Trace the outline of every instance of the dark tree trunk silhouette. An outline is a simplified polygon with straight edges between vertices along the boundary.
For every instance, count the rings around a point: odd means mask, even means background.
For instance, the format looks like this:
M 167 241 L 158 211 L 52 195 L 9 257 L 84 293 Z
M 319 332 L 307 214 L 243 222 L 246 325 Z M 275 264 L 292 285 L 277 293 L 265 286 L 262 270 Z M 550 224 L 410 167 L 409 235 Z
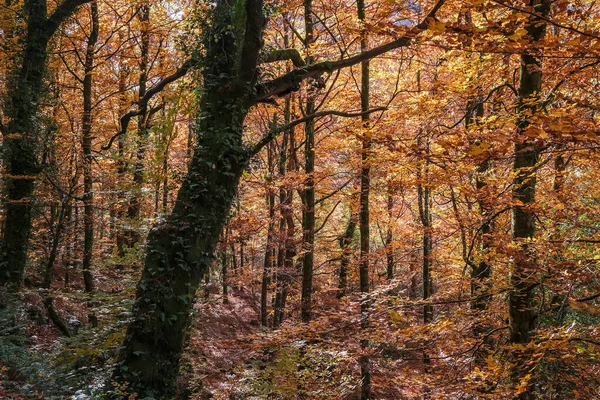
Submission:
M 95 290 L 92 270 L 92 264 L 94 237 L 94 206 L 93 183 L 93 175 L 92 166 L 93 162 L 92 149 L 92 114 L 93 110 L 92 99 L 92 91 L 95 54 L 95 49 L 98 38 L 99 26 L 98 7 L 96 1 L 90 2 L 91 20 L 90 32 L 88 37 L 84 68 L 83 91 L 82 141 L 83 159 L 83 168 L 84 190 L 83 196 L 84 208 L 84 240 L 83 259 L 82 266 L 85 290 L 88 294 L 92 294 Z M 90 310 L 88 313 L 88 321 L 93 327 L 97 326 L 97 319 L 94 312 Z M 93 309 L 93 302 L 88 302 L 89 307 Z
M 36 121 L 46 67 L 48 43 L 62 22 L 72 15 L 77 7 L 89 0 L 64 0 L 49 17 L 47 13 L 47 0 L 30 0 L 24 3 L 27 31 L 22 53 L 16 57 L 16 68 L 9 80 L 7 102 L 4 113 L 8 121 L 7 125 L 2 127 L 3 141 L 3 157 L 6 168 L 5 180 L 6 188 L 6 196 L 4 201 L 5 217 L 2 241 L 0 245 L 0 284 L 16 291 L 21 285 L 27 260 L 27 253 L 31 229 L 31 211 L 35 181 L 40 170 L 38 147 L 42 139 L 39 125 Z

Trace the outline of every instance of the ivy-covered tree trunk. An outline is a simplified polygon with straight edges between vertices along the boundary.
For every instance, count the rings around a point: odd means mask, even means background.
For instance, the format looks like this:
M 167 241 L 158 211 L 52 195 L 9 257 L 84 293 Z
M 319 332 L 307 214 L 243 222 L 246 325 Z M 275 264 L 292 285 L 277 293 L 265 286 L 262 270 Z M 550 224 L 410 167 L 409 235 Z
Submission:
M 249 108 L 256 76 L 256 68 L 264 23 L 261 0 L 248 0 L 243 2 L 219 0 L 212 12 L 212 28 L 205 39 L 206 55 L 204 61 L 204 87 L 196 129 L 197 142 L 187 175 L 180 189 L 172 212 L 166 220 L 151 230 L 148 238 L 144 271 L 138 287 L 133 312 L 133 320 L 129 326 L 113 377 L 113 384 L 124 391 L 118 398 L 137 392 L 140 398 L 150 396 L 159 399 L 171 399 L 175 397 L 180 358 L 183 351 L 192 308 L 201 279 L 212 261 L 219 237 L 237 190 L 239 179 L 248 161 L 249 153 L 242 141 L 243 122 Z
M 4 112 L 8 122 L 6 126 L 0 125 L 3 136 L 4 158 L 6 165 L 6 194 L 4 205 L 6 213 L 2 241 L 0 245 L 0 284 L 15 290 L 20 287 L 24 273 L 31 228 L 32 207 L 34 184 L 40 169 L 36 146 L 40 139 L 42 128 L 36 118 L 42 90 L 44 76 L 46 72 L 47 48 L 49 41 L 60 24 L 73 13 L 76 8 L 86 0 L 66 0 L 57 7 L 51 16 L 47 16 L 47 0 L 26 0 L 24 4 L 27 20 L 27 34 L 23 41 L 23 48 L 21 56 L 17 58 L 17 66 L 9 82 L 8 99 Z

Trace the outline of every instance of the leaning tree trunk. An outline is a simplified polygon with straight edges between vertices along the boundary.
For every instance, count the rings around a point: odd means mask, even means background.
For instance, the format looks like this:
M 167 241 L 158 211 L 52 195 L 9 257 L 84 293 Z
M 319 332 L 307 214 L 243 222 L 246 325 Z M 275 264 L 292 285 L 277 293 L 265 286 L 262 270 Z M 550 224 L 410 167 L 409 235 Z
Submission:
M 174 398 L 180 359 L 183 350 L 192 309 L 201 279 L 211 264 L 220 234 L 235 196 L 241 174 L 247 164 L 249 152 L 242 143 L 243 123 L 250 105 L 264 21 L 261 0 L 247 0 L 245 7 L 245 33 L 243 39 L 235 36 L 244 29 L 236 29 L 233 12 L 227 1 L 219 1 L 213 11 L 213 26 L 205 42 L 207 53 L 204 62 L 204 89 L 196 129 L 197 143 L 188 173 L 180 189 L 171 215 L 149 233 L 144 271 L 138 287 L 133 312 L 133 320 L 129 326 L 113 377 L 113 383 L 126 388 L 126 392 L 162 399 Z

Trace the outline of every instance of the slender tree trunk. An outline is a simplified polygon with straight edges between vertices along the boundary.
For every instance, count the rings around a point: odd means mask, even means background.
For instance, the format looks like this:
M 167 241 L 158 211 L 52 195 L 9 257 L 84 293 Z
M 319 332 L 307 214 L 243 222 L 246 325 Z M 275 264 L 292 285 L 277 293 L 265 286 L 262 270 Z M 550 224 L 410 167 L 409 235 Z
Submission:
M 94 206 L 92 162 L 93 164 L 92 149 L 92 92 L 95 52 L 95 48 L 98 38 L 99 24 L 98 15 L 98 8 L 96 0 L 90 3 L 91 15 L 91 29 L 88 37 L 84 69 L 83 92 L 82 142 L 83 158 L 83 169 L 84 191 L 83 195 L 84 209 L 84 239 L 83 262 L 82 266 L 85 290 L 89 295 L 95 291 L 92 270 L 92 264 L 94 233 Z M 88 320 L 93 327 L 97 326 L 97 319 L 93 311 L 88 311 Z M 88 302 L 88 307 L 93 308 L 93 304 Z
M 274 243 L 275 215 L 275 194 L 272 187 L 272 180 L 274 167 L 273 163 L 274 151 L 273 143 L 270 143 L 267 148 L 267 165 L 269 173 L 267 179 L 266 200 L 267 204 L 269 219 L 268 217 L 267 240 L 265 251 L 261 290 L 261 308 L 260 310 L 261 324 L 264 328 L 268 326 L 268 290 L 270 283 L 271 272 L 274 256 Z M 275 119 L 272 128 L 275 128 Z
M 171 214 L 149 233 L 145 265 L 137 291 L 133 314 L 112 380 L 117 384 L 128 383 L 126 392 L 162 399 L 175 398 L 177 374 L 196 292 L 202 278 L 212 262 L 217 243 L 237 190 L 240 177 L 248 162 L 249 154 L 242 140 L 245 115 L 252 102 L 258 56 L 261 47 L 264 22 L 261 0 L 248 0 L 245 5 L 245 26 L 235 30 L 235 23 L 229 4 L 219 0 L 212 11 L 212 28 L 206 36 L 206 55 L 204 61 L 204 89 L 196 128 L 197 142 L 188 173 L 179 191 Z M 243 39 L 237 38 L 234 32 L 244 31 Z
M 315 122 L 313 118 L 305 123 L 305 172 L 307 176 L 302 198 L 303 202 L 302 224 L 303 230 L 302 282 L 301 313 L 302 321 L 306 322 L 310 321 L 312 312 L 312 298 L 314 255 L 315 213 L 315 187 L 314 176 L 315 154 L 314 148 L 315 142 Z M 314 41 L 313 32 L 312 0 L 305 0 L 304 7 L 305 15 L 305 30 L 306 32 L 305 43 L 308 53 L 310 53 L 310 44 Z M 308 97 L 306 103 L 306 115 L 314 114 L 315 109 L 315 104 L 312 93 L 307 93 Z M 309 64 L 311 61 L 311 56 L 307 57 Z
M 285 311 L 285 307 L 292 275 L 294 272 L 293 259 L 296 254 L 294 239 L 295 233 L 295 226 L 293 218 L 293 190 L 284 188 L 280 188 L 280 235 L 283 241 L 282 250 L 282 258 L 278 260 L 277 289 L 274 305 L 274 310 L 273 327 L 278 328 L 283 321 Z M 293 153 L 295 150 L 294 130 L 290 130 L 285 133 L 282 148 L 283 153 L 287 152 L 287 144 L 285 138 L 289 138 L 289 146 L 290 156 L 288 162 L 288 170 L 295 170 Z M 285 167 L 280 164 L 280 174 L 285 172 Z M 286 118 L 290 118 L 288 113 Z
M 137 149 L 136 154 L 136 161 L 133 174 L 133 186 L 132 195 L 129 202 L 128 213 L 129 223 L 134 224 L 138 222 L 141 214 L 142 191 L 144 182 L 144 161 L 148 137 L 149 126 L 147 105 L 143 105 L 140 110 L 140 114 L 138 118 L 138 128 L 136 140 Z M 138 95 L 139 99 L 143 98 L 146 93 L 146 87 L 148 78 L 150 35 L 150 14 L 151 6 L 149 2 L 145 1 L 140 5 L 138 12 L 138 18 L 141 25 L 140 40 L 140 52 L 139 65 L 140 71 L 138 83 L 139 88 Z M 129 247 L 134 246 L 140 239 L 139 232 L 135 229 L 131 229 L 127 234 L 127 243 Z
M 341 298 L 346 295 L 347 287 L 348 286 L 347 279 L 348 268 L 352 254 L 352 241 L 356 228 L 358 217 L 359 216 L 351 211 L 351 213 L 343 235 L 340 238 L 340 246 L 342 253 L 340 262 L 340 266 L 338 274 L 338 288 L 337 297 Z
M 471 261 L 471 284 L 472 310 L 484 311 L 488 308 L 490 287 L 488 281 L 491 274 L 491 268 L 485 258 L 486 254 L 490 247 L 491 221 L 485 220 L 490 216 L 492 208 L 486 192 L 487 183 L 485 179 L 484 175 L 491 167 L 490 160 L 487 158 L 478 164 L 475 181 L 477 192 L 477 201 L 481 216 L 485 219 L 480 230 L 482 238 L 481 247 L 481 259 L 479 262 Z M 465 119 L 465 128 L 468 129 L 481 118 L 484 116 L 484 106 L 480 99 L 467 102 L 467 116 Z
M 536 316 L 533 309 L 533 290 L 538 281 L 535 251 L 530 242 L 535 234 L 535 212 L 533 208 L 535 202 L 536 168 L 539 157 L 539 152 L 532 138 L 528 137 L 525 133 L 529 126 L 536 123 L 535 116 L 539 109 L 539 97 L 542 87 L 542 69 L 541 60 L 527 51 L 521 57 L 520 80 L 518 90 L 519 99 L 517 128 L 519 139 L 515 145 L 513 172 L 515 176 L 513 184 L 512 196 L 514 205 L 512 209 L 512 237 L 518 248 L 514 257 L 513 269 L 510 280 L 511 290 L 509 298 L 510 340 L 513 344 L 529 344 L 536 322 Z M 533 46 L 545 36 L 546 23 L 532 16 L 526 28 Z M 550 12 L 550 2 L 546 0 L 531 0 L 529 5 L 545 16 Z M 517 397 L 521 399 L 533 399 L 530 385 Z M 518 371 L 519 367 L 525 364 L 526 360 L 519 359 L 514 372 L 515 378 L 526 371 Z
M 422 275 L 423 287 L 422 298 L 425 302 L 432 294 L 431 264 L 432 248 L 432 222 L 430 209 L 431 199 L 431 189 L 429 183 L 429 162 L 425 161 L 421 171 L 418 173 L 419 184 L 417 189 L 418 193 L 418 202 L 419 214 L 423 228 L 422 239 Z M 423 320 L 424 324 L 431 322 L 433 311 L 432 306 L 426 304 L 423 308 Z M 423 361 L 427 372 L 427 366 L 431 361 L 425 349 L 423 352 Z M 427 138 L 425 145 L 425 152 L 429 154 L 429 143 Z M 418 145 L 422 146 L 422 139 L 420 136 L 418 140 Z
M 125 253 L 124 249 L 125 245 L 125 238 L 122 225 L 122 221 L 124 216 L 124 206 L 125 200 L 124 193 L 122 189 L 117 192 L 117 201 L 115 215 L 117 220 L 116 227 L 116 239 L 117 253 L 118 257 L 124 257 Z M 127 71 L 126 65 L 119 60 L 119 79 L 118 83 L 119 87 L 119 115 L 123 115 L 127 109 L 127 89 L 126 85 Z M 118 137 L 117 162 L 117 173 L 119 186 L 125 182 L 126 165 L 125 156 L 124 154 L 125 150 L 124 134 Z M 120 37 L 121 41 L 125 39 Z
M 277 281 L 276 292 L 273 306 L 274 310 L 273 322 L 272 325 L 275 329 L 279 327 L 283 321 L 287 297 L 293 269 L 293 258 L 295 255 L 295 248 L 294 241 L 295 229 L 293 217 L 293 191 L 290 187 L 282 186 L 279 192 L 280 216 L 279 234 L 280 236 L 280 245 L 277 269 Z M 288 171 L 293 171 L 297 169 L 295 150 L 296 152 L 294 128 L 283 131 L 283 135 L 279 165 L 279 177 L 284 178 L 286 171 L 286 165 Z M 284 108 L 284 123 L 289 124 L 291 120 L 291 112 L 292 96 L 288 96 L 285 101 Z M 289 45 L 289 35 L 287 31 L 283 42 L 287 49 Z
M 359 266 L 360 290 L 363 295 L 361 302 L 361 324 L 363 329 L 368 328 L 369 320 L 370 299 L 368 294 L 369 290 L 370 225 L 369 201 L 370 191 L 370 166 L 371 136 L 369 118 L 369 114 L 362 114 L 362 145 L 360 183 L 359 219 L 360 241 L 360 257 Z M 361 370 L 361 400 L 371 399 L 371 371 L 370 360 L 367 355 L 362 355 L 359 359 Z M 368 60 L 361 62 L 361 111 L 365 112 L 369 109 L 370 73 Z M 357 0 L 357 7 L 358 18 L 361 24 L 361 52 L 368 51 L 367 34 L 364 28 L 365 18 L 365 5 L 364 0 Z M 361 346 L 365 352 L 368 346 L 368 340 L 362 340 Z
M 394 191 L 391 184 L 388 184 L 387 197 L 387 202 L 388 224 L 385 245 L 386 252 L 387 278 L 388 280 L 392 280 L 394 276 L 394 269 L 395 265 L 394 260 L 394 255 L 392 243 L 393 243 L 393 217 L 394 195 Z

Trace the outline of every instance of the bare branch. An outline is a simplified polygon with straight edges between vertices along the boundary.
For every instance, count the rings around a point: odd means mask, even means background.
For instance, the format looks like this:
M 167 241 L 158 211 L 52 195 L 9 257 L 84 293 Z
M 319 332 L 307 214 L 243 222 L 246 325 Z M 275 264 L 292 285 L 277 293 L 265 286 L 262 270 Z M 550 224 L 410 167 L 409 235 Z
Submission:
M 260 152 L 264 147 L 278 136 L 282 132 L 295 126 L 315 118 L 331 115 L 342 117 L 356 117 L 373 113 L 379 111 L 384 111 L 388 109 L 385 107 L 377 107 L 372 109 L 361 112 L 342 112 L 333 110 L 317 112 L 295 120 L 289 123 L 276 128 L 272 130 L 256 143 L 252 150 L 250 155 L 253 156 Z
M 127 131 L 129 123 L 132 118 L 143 114 L 143 110 L 154 95 L 160 92 L 169 84 L 186 75 L 188 71 L 192 68 L 194 61 L 192 57 L 184 62 L 174 73 L 164 78 L 146 92 L 144 96 L 136 102 L 137 108 L 132 108 L 126 113 L 120 117 L 120 129 L 109 141 L 107 145 L 100 147 L 104 151 L 110 149 L 115 140 L 120 136 L 125 134 Z
M 359 64 L 360 62 L 374 58 L 395 49 L 408 46 L 416 36 L 427 29 L 431 22 L 435 20 L 435 16 L 446 0 L 439 0 L 423 21 L 411 29 L 403 36 L 391 42 L 364 52 L 354 56 L 336 61 L 326 61 L 296 69 L 277 78 L 267 82 L 257 85 L 256 90 L 257 94 L 254 100 L 256 102 L 264 102 L 275 96 L 281 96 L 299 89 L 299 86 L 302 81 L 309 78 L 317 78 L 326 73 L 330 73 L 337 70 Z

